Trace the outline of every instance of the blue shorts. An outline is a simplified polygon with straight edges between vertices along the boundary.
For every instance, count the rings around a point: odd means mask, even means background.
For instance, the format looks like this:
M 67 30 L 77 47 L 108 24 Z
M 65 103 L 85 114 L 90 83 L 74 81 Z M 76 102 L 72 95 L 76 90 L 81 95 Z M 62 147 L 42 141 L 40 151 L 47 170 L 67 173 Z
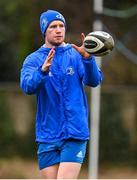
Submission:
M 51 166 L 55 164 L 57 164 L 61 162 L 74 162 L 81 163 L 82 165 L 85 156 L 86 150 L 87 141 L 85 140 L 68 139 L 66 140 L 62 140 L 58 142 L 50 143 L 38 143 L 38 151 L 37 151 L 39 167 L 40 170 L 47 167 Z

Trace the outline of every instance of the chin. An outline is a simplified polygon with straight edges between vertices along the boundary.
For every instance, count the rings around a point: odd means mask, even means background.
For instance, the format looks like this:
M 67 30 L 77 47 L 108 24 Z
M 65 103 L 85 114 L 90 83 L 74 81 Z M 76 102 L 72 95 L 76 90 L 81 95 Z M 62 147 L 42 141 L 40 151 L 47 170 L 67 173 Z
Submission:
M 54 42 L 53 45 L 56 46 L 60 46 L 63 42 Z

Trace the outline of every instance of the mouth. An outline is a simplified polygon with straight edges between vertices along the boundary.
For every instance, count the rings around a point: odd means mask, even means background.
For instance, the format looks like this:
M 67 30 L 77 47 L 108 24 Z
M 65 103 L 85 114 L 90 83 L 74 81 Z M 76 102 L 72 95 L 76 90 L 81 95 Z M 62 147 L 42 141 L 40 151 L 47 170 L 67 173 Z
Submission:
M 55 36 L 55 38 L 58 38 L 56 39 L 61 38 L 62 38 L 62 36 Z

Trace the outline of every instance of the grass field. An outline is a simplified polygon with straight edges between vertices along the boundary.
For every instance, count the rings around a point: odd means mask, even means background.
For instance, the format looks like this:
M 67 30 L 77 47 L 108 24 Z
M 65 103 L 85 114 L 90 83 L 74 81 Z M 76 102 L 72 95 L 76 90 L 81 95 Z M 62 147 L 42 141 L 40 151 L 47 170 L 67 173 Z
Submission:
M 41 177 L 38 170 L 37 163 L 36 161 L 20 159 L 21 158 L 13 158 L 15 159 L 6 160 L 4 159 L 0 160 L 0 179 L 40 179 Z M 104 167 L 100 168 L 99 178 L 102 179 L 137 179 L 137 173 L 136 169 L 132 169 L 127 167 L 122 167 L 102 166 Z M 82 179 L 87 179 L 88 177 L 88 172 L 87 168 L 83 166 L 79 178 Z

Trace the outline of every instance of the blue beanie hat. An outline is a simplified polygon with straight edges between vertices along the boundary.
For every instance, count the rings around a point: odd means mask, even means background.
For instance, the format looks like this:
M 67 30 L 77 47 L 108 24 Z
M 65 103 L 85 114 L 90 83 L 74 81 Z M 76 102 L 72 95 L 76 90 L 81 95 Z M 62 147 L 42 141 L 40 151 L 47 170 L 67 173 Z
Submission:
M 49 11 L 43 12 L 40 16 L 40 28 L 43 36 L 45 36 L 45 33 L 50 23 L 55 20 L 59 20 L 63 22 L 65 26 L 66 29 L 66 24 L 65 19 L 62 14 L 56 11 L 52 10 L 47 10 Z

